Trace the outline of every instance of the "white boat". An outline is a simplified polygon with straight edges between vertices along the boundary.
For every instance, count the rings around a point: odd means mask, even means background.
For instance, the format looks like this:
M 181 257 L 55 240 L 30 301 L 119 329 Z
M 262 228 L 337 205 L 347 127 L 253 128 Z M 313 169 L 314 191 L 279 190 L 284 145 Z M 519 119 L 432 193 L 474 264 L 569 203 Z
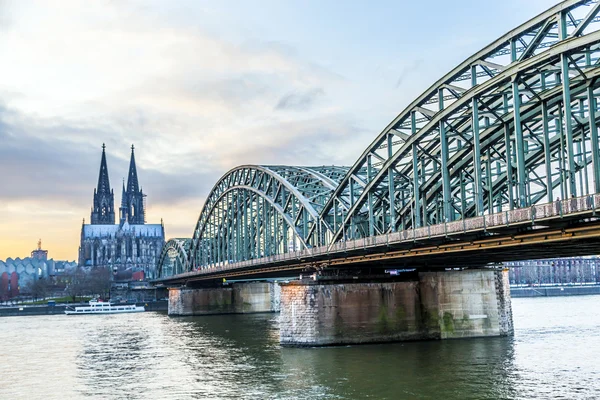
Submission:
M 69 315 L 88 314 L 106 314 L 121 313 L 144 312 L 146 307 L 142 306 L 138 306 L 134 304 L 112 304 L 109 302 L 102 302 L 91 300 L 88 306 L 72 307 L 67 307 L 65 310 L 65 314 Z

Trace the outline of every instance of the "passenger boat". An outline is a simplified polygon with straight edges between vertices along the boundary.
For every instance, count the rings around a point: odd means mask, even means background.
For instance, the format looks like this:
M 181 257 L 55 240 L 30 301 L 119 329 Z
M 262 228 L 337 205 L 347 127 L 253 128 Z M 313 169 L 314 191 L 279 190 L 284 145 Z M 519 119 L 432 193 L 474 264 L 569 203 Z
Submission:
M 141 312 L 145 311 L 145 306 L 138 306 L 134 304 L 112 304 L 109 302 L 102 302 L 91 300 L 88 306 L 72 307 L 66 307 L 65 314 L 69 315 L 88 314 L 102 314 L 125 313 Z

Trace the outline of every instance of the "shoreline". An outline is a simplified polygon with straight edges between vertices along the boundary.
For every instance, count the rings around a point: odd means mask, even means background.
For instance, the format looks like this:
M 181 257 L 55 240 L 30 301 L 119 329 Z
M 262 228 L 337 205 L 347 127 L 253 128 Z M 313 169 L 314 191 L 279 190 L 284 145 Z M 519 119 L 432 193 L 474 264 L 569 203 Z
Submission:
M 536 297 L 548 297 L 569 296 L 592 295 L 600 294 L 600 285 L 567 285 L 563 286 L 547 286 L 525 287 L 510 287 L 511 298 Z
M 44 305 L 28 306 L 0 306 L 0 317 L 21 316 L 54 315 L 65 314 L 64 312 L 67 305 L 63 304 L 58 304 L 53 306 Z M 146 308 L 146 312 L 153 311 L 167 311 L 168 301 L 164 300 L 157 300 L 159 301 L 145 302 L 138 302 L 137 305 L 144 305 Z M 88 303 L 74 304 L 68 304 L 69 307 L 86 305 Z

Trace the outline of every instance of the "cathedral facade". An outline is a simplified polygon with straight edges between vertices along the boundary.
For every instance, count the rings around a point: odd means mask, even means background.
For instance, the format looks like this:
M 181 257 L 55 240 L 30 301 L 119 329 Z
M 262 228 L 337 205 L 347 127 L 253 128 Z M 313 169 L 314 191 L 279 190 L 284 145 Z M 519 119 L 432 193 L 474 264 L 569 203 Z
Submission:
M 79 267 L 107 267 L 113 271 L 115 280 L 130 280 L 134 277 L 139 278 L 142 271 L 144 278 L 151 279 L 155 277 L 156 263 L 165 242 L 164 224 L 146 224 L 145 195 L 139 185 L 134 154 L 134 146 L 131 147 L 131 156 L 127 184 L 123 181 L 121 204 L 118 214 L 119 222 L 115 221 L 114 193 L 110 185 L 105 149 L 103 144 L 98 183 L 94 191 L 90 225 L 83 222 L 81 232 L 81 238 L 79 250 Z

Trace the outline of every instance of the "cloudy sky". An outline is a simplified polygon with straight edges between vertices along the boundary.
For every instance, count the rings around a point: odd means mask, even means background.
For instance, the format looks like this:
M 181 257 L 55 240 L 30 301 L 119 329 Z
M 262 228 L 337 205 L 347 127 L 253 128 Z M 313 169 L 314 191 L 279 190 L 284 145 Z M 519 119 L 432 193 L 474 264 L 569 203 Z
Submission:
M 238 164 L 351 165 L 376 135 L 416 96 L 459 62 L 504 33 L 556 3 L 551 0 L 507 0 L 482 4 L 481 0 L 381 1 L 195 1 L 134 1 L 0 0 L 0 259 L 28 256 L 40 237 L 53 259 L 76 259 L 82 219 L 88 220 L 98 173 L 102 142 L 106 143 L 110 179 L 119 205 L 121 180 L 126 174 L 131 143 L 135 144 L 139 179 L 148 197 L 148 222 L 157 223 L 163 217 L 168 237 L 190 236 L 208 191 L 222 174 Z

